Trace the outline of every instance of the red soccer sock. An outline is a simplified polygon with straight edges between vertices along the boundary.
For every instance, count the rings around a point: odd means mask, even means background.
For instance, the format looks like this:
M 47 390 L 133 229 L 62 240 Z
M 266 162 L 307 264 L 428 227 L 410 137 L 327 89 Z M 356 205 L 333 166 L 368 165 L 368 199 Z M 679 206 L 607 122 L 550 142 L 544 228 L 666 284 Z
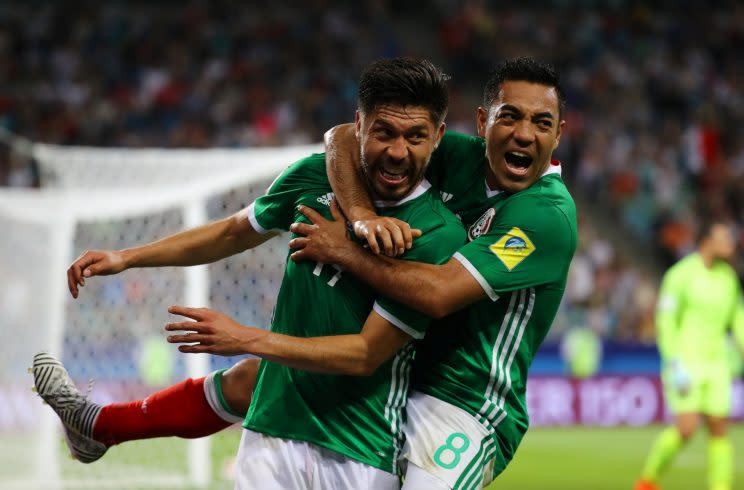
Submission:
M 233 424 L 218 417 L 207 402 L 204 391 L 204 377 L 196 379 L 189 379 L 153 394 L 143 400 L 125 403 L 106 405 L 100 412 L 93 428 L 93 438 L 107 445 L 112 445 L 131 440 L 171 436 L 186 438 L 197 438 L 211 435 Z

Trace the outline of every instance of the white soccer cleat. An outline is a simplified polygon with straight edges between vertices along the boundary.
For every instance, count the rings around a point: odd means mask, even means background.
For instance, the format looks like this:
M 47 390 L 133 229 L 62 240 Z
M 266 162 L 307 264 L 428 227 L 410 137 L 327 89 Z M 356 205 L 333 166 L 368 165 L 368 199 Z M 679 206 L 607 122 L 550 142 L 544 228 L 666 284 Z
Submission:
M 72 456 L 76 460 L 86 464 L 91 463 L 101 458 L 106 452 L 108 448 L 105 444 L 88 437 L 84 436 L 65 426 L 65 440 Z
M 104 455 L 108 448 L 105 444 L 91 438 L 93 424 L 101 408 L 81 394 L 61 362 L 48 353 L 40 352 L 34 356 L 33 365 L 31 369 L 34 378 L 35 390 L 42 399 L 52 408 L 62 421 L 65 432 L 65 439 L 73 457 L 82 463 L 92 463 Z

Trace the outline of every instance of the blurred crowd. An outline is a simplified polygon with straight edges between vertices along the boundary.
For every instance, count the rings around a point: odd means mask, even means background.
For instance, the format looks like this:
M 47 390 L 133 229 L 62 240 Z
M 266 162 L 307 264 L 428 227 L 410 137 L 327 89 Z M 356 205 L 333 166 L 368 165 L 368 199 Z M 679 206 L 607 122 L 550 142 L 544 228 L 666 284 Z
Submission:
M 559 323 L 585 325 L 609 337 L 635 340 L 652 339 L 654 294 L 660 271 L 694 248 L 694 231 L 702 219 L 723 219 L 735 226 L 744 250 L 744 49 L 744 8 L 733 2 L 684 2 L 684 8 L 654 7 L 654 2 L 610 2 L 614 7 L 586 8 L 594 2 L 524 2 L 516 9 L 494 1 L 436 0 L 422 10 L 420 2 L 383 0 L 282 2 L 101 3 L 5 2 L 0 7 L 0 126 L 35 141 L 75 145 L 200 147 L 285 145 L 319 140 L 327 127 L 353 118 L 357 77 L 366 63 L 380 57 L 403 55 L 426 56 L 452 74 L 449 128 L 472 133 L 474 114 L 489 68 L 504 56 L 531 55 L 553 62 L 561 73 L 568 97 L 567 126 L 557 155 L 564 163 L 566 181 L 589 217 L 582 222 L 581 244 L 571 272 L 572 278 Z M 38 186 L 37 169 L 25 159 L 0 147 L 0 185 Z

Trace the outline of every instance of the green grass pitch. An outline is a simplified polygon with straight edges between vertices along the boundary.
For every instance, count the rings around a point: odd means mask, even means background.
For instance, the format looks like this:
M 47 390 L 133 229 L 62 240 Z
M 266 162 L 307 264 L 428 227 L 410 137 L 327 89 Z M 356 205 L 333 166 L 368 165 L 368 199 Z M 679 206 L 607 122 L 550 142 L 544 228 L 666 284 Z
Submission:
M 489 490 L 631 490 L 650 444 L 661 428 L 661 426 L 638 428 L 536 428 L 528 432 L 513 462 L 499 478 L 489 486 Z M 158 467 L 178 465 L 185 469 L 185 447 L 182 441 L 174 439 L 160 439 L 126 444 L 112 448 L 101 461 L 88 466 L 66 460 L 63 464 L 63 472 L 69 477 L 81 480 L 100 479 L 122 471 L 122 462 L 127 461 L 125 471 L 147 474 L 149 470 L 156 476 Z M 701 431 L 683 451 L 661 483 L 665 490 L 700 490 L 706 488 L 706 435 Z M 234 485 L 223 477 L 224 468 L 236 453 L 240 437 L 240 430 L 228 430 L 214 436 L 212 440 L 213 468 L 213 482 L 209 490 L 231 489 Z M 732 426 L 730 435 L 735 447 L 735 461 L 744 462 L 744 425 Z M 744 464 L 735 464 L 735 488 L 744 488 Z M 129 490 L 137 487 L 130 484 L 123 487 Z

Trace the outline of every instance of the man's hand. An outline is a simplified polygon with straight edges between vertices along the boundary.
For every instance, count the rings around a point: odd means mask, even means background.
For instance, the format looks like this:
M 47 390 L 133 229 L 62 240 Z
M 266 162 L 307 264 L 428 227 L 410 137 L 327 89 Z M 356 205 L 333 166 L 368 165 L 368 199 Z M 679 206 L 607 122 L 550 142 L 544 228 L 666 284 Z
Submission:
M 327 220 L 314 210 L 306 206 L 299 206 L 298 210 L 310 220 L 312 224 L 294 222 L 290 227 L 291 232 L 305 236 L 292 239 L 289 244 L 290 248 L 296 250 L 290 256 L 293 261 L 303 261 L 308 260 L 330 264 L 338 263 L 346 252 L 354 245 L 347 237 L 345 221 L 334 200 L 329 207 L 334 220 Z
M 375 216 L 364 220 L 358 220 L 353 222 L 353 230 L 357 238 L 367 241 L 371 250 L 378 255 L 382 250 L 386 256 L 393 257 L 399 256 L 412 247 L 413 239 L 421 236 L 421 230 L 410 228 L 409 224 L 396 218 Z
M 692 382 L 691 376 L 682 362 L 678 359 L 673 359 L 670 361 L 669 367 L 671 371 L 671 380 L 675 390 L 682 396 L 686 396 L 689 392 L 691 388 Z
M 68 287 L 73 298 L 77 298 L 79 293 L 78 286 L 85 286 L 85 278 L 96 276 L 116 274 L 126 269 L 127 265 L 122 253 L 117 251 L 108 251 L 93 250 L 86 251 L 74 261 L 67 271 Z
M 184 321 L 165 324 L 165 331 L 182 331 L 187 333 L 167 336 L 167 342 L 178 344 L 194 344 L 192 345 L 179 345 L 178 350 L 185 353 L 207 353 L 225 356 L 231 356 L 247 353 L 247 345 L 251 339 L 261 335 L 266 335 L 266 331 L 253 327 L 243 326 L 224 314 L 208 308 L 191 308 L 180 306 L 172 306 L 167 310 L 173 314 L 190 318 L 195 321 Z

